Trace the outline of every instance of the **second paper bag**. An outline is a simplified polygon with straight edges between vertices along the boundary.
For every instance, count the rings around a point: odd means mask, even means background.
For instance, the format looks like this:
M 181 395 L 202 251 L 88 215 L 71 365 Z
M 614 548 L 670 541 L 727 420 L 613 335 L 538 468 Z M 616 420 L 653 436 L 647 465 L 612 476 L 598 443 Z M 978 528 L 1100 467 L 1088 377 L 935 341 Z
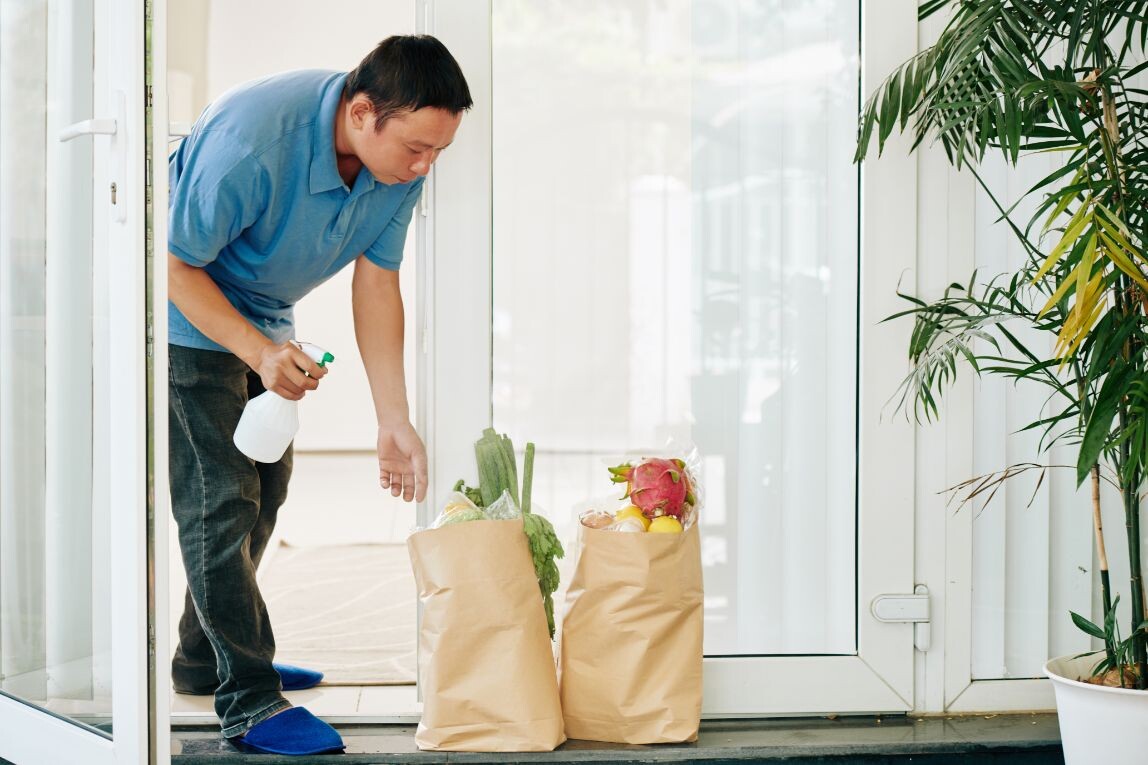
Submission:
M 409 537 L 408 546 L 423 614 L 419 634 L 419 675 L 423 698 L 423 714 L 415 736 L 419 749 L 453 751 L 551 751 L 565 740 L 557 687 L 556 669 L 546 616 L 521 518 L 517 520 L 481 520 L 417 532 Z
M 567 735 L 572 738 L 634 744 L 696 741 L 700 718 L 702 695 L 703 589 L 698 526 L 694 524 L 681 534 L 628 533 L 580 527 L 576 566 L 567 592 L 560 644 L 560 691 Z

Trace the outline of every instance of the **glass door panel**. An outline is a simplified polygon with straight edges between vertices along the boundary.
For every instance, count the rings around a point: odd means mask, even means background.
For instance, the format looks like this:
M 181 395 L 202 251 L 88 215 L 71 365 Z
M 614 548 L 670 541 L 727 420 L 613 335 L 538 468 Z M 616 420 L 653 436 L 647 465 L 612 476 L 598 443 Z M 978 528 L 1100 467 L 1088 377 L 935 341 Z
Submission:
M 0 111 L 3 192 L 0 203 L 0 357 L 7 360 L 0 391 L 0 690 L 36 705 L 111 733 L 110 601 L 108 544 L 107 449 L 92 449 L 107 431 L 106 406 L 97 410 L 92 403 L 108 388 L 111 370 L 107 354 L 106 271 L 93 256 L 93 137 L 60 142 L 57 133 L 93 115 L 93 9 L 91 4 L 64 0 L 30 0 L 5 4 L 3 34 L 3 107 Z
M 135 763 L 148 760 L 148 659 L 147 430 L 145 337 L 144 6 L 125 0 L 14 0 L 0 4 L 0 355 L 6 366 L 0 381 L 0 758 L 21 762 Z
M 570 540 L 579 503 L 613 492 L 605 467 L 623 453 L 663 448 L 668 438 L 694 441 L 704 456 L 703 559 L 706 571 L 706 655 L 854 654 L 857 650 L 856 576 L 859 227 L 859 170 L 852 164 L 860 75 L 860 4 L 849 0 L 802 2 L 707 0 L 562 2 L 558 0 L 492 0 L 493 208 L 493 416 L 496 429 L 536 443 L 538 501 Z

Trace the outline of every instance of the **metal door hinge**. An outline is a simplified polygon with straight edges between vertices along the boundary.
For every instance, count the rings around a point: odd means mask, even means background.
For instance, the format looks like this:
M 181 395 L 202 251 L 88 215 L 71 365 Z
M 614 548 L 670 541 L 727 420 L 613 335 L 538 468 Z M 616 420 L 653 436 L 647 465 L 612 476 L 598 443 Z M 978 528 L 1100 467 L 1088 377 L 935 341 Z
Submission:
M 880 594 L 871 601 L 871 614 L 879 621 L 890 623 L 914 623 L 914 643 L 917 650 L 927 651 L 930 643 L 930 609 L 928 589 L 925 585 L 916 585 L 913 594 Z

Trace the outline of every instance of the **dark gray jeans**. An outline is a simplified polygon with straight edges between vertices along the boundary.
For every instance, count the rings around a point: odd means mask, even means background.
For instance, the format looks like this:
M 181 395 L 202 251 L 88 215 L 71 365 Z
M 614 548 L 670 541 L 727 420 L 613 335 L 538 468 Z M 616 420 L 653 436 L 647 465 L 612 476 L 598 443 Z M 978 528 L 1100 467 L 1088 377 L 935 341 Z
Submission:
M 272 665 L 275 643 L 265 604 L 256 582 L 256 570 L 286 496 L 292 465 L 292 447 L 277 464 L 256 463 L 238 451 L 231 438 L 247 400 L 265 391 L 258 376 L 233 354 L 171 345 L 169 351 L 170 493 L 188 585 L 184 612 L 179 625 L 179 645 L 172 662 L 173 685 L 177 691 L 215 694 L 215 708 L 225 737 L 240 736 L 256 724 L 290 705 L 281 694 L 281 680 Z

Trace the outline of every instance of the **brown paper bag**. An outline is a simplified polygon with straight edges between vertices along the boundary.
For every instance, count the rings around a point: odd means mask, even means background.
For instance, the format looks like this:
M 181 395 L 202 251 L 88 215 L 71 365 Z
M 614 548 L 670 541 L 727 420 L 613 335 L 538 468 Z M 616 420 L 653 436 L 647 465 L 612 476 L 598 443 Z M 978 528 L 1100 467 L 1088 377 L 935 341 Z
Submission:
M 702 700 L 703 589 L 698 528 L 695 524 L 681 534 L 629 533 L 580 527 L 577 561 L 567 594 L 560 644 L 559 676 L 566 733 L 570 738 L 633 744 L 643 744 L 696 741 Z
M 454 751 L 551 751 L 565 740 L 557 687 L 556 669 L 545 612 L 521 519 L 504 521 L 478 520 L 417 532 L 407 540 L 422 610 L 418 663 L 424 711 L 415 735 L 419 749 Z

